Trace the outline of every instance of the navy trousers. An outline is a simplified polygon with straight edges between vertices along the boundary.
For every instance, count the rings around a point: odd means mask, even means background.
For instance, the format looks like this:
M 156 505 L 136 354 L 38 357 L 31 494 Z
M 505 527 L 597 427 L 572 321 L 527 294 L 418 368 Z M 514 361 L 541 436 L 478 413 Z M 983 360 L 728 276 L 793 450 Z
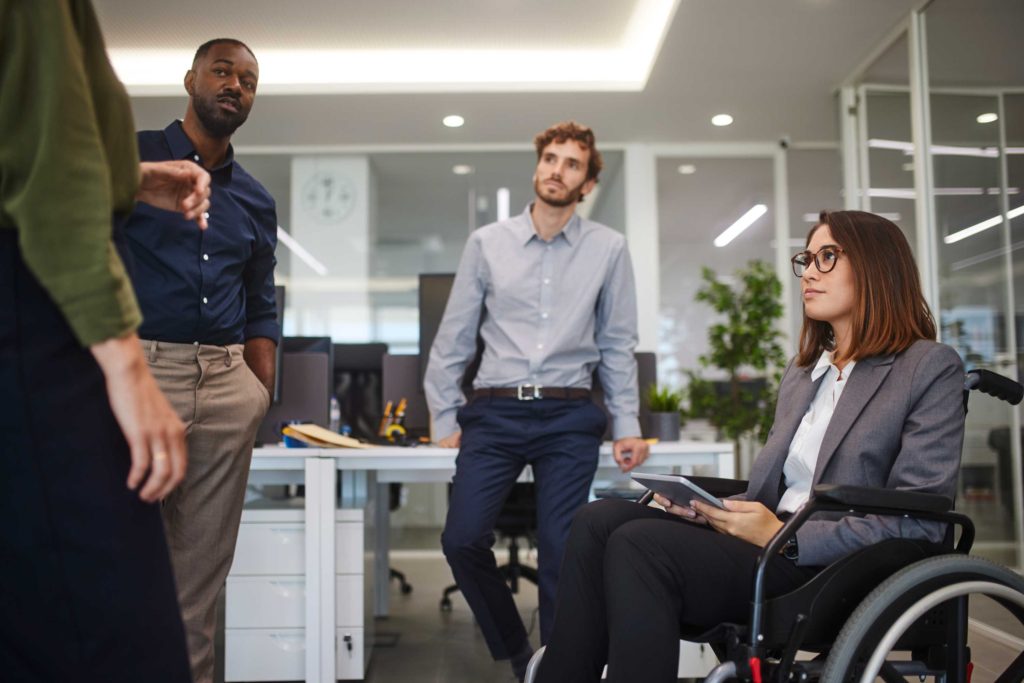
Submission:
M 126 486 L 130 451 L 109 407 L 104 379 L 91 354 L 76 341 L 63 316 L 21 260 L 15 230 L 0 230 L 0 520 L 0 656 L 0 680 L 22 683 L 189 683 L 191 679 L 184 634 L 158 505 L 142 503 Z
M 586 503 L 596 468 L 600 444 L 607 420 L 602 410 L 589 400 L 544 399 L 524 402 L 513 398 L 478 398 L 460 409 L 458 419 L 462 433 L 442 545 L 456 582 L 478 621 L 493 658 L 506 659 L 522 650 L 527 642 L 527 634 L 509 588 L 498 571 L 494 552 L 494 525 L 505 499 L 526 464 L 531 465 L 534 474 L 537 504 L 539 593 L 541 641 L 545 643 L 552 626 L 559 569 L 572 520 L 577 510 Z

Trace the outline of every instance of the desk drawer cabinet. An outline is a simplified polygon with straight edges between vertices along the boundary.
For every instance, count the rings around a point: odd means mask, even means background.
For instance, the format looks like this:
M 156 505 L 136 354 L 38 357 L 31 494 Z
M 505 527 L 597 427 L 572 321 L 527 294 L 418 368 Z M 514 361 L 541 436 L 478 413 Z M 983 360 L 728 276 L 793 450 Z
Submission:
M 225 632 L 225 681 L 292 681 L 305 679 L 305 630 L 301 628 L 287 629 L 236 629 L 228 628 Z
M 307 601 L 304 511 L 300 509 L 258 510 L 246 509 L 243 513 L 234 562 L 226 582 L 225 631 L 225 681 L 262 681 L 303 680 L 306 675 L 306 605 Z M 371 601 L 366 595 L 372 588 L 372 579 L 366 568 L 372 561 L 372 553 L 366 544 L 373 536 L 365 531 L 366 512 L 362 509 L 338 509 L 335 518 L 335 569 L 336 677 L 341 680 L 361 680 L 368 665 L 373 638 L 366 635 L 365 624 L 372 624 Z
M 278 575 L 282 576 L 303 575 L 305 571 L 305 533 L 301 510 L 282 510 L 281 513 L 288 513 L 288 517 L 298 516 L 298 521 L 293 522 L 286 519 L 275 521 L 261 521 L 266 515 L 251 519 L 247 511 L 243 513 L 231 573 L 239 575 Z M 261 510 L 252 512 L 267 513 Z
M 304 577 L 263 577 L 229 576 L 227 583 L 227 590 L 232 599 L 226 601 L 225 624 L 226 629 L 255 628 L 305 628 L 306 589 Z M 363 575 L 337 575 L 336 580 L 336 622 L 338 626 L 362 628 L 365 615 Z

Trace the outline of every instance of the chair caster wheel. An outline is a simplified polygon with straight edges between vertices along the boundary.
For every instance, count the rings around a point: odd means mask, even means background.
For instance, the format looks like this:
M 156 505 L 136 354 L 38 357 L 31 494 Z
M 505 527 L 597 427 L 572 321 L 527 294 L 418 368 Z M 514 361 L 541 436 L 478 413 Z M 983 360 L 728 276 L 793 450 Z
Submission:
M 443 612 L 452 612 L 452 603 L 449 598 L 445 597 L 440 602 L 440 610 Z

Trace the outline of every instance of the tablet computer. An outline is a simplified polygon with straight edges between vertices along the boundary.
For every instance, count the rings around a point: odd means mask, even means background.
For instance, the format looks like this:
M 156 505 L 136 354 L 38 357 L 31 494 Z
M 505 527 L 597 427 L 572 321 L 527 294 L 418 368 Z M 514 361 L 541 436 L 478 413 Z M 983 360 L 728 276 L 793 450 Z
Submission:
M 721 500 L 706 491 L 682 475 L 674 474 L 638 473 L 632 474 L 632 479 L 653 491 L 662 495 L 677 505 L 688 506 L 691 500 L 698 500 L 724 510 L 725 506 Z

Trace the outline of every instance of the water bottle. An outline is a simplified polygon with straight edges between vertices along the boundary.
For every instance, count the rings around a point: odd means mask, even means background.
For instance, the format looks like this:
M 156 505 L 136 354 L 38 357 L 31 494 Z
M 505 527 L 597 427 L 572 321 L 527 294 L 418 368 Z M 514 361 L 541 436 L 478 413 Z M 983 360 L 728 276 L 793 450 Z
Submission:
M 339 432 L 341 424 L 341 417 L 340 404 L 335 396 L 331 396 L 329 407 L 329 423 L 328 427 L 330 431 L 337 433 Z

